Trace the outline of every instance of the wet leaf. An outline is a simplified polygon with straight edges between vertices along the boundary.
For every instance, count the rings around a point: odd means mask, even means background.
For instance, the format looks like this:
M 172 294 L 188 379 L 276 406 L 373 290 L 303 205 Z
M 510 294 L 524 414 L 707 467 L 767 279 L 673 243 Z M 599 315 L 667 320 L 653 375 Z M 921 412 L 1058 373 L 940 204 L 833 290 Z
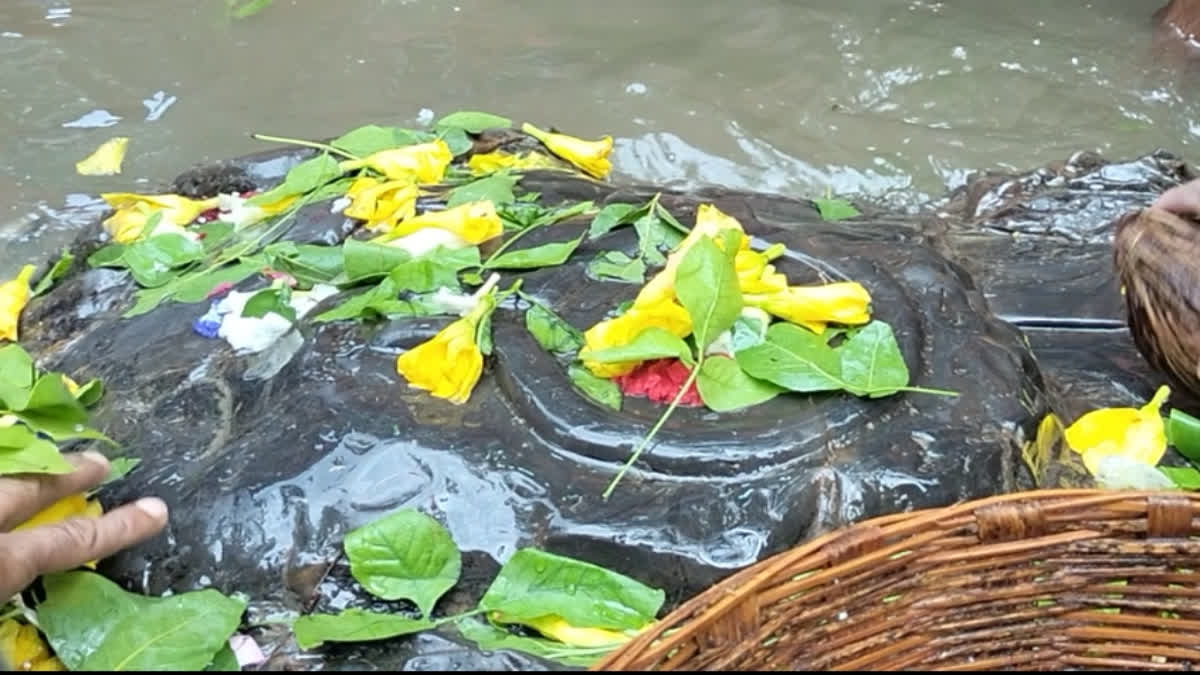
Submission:
M 485 112 L 471 111 L 457 111 L 441 118 L 434 124 L 434 128 L 439 130 L 457 128 L 470 133 L 479 133 L 486 130 L 496 128 L 511 128 L 513 123 L 511 119 Z
M 1193 461 L 1200 461 L 1200 420 L 1188 414 L 1177 408 L 1173 408 L 1170 413 L 1167 426 L 1167 433 L 1170 444 L 1182 455 Z
M 399 291 L 408 291 L 420 293 L 434 291 L 440 288 L 459 289 L 458 272 L 464 269 L 478 267 L 480 263 L 479 249 L 475 247 L 466 247 L 458 249 L 449 249 L 439 246 L 427 254 L 400 264 L 389 273 L 389 278 L 394 282 Z
M 298 647 L 305 650 L 313 649 L 327 642 L 366 642 L 397 637 L 435 628 L 437 624 L 425 619 L 414 619 L 398 615 L 370 612 L 358 609 L 347 609 L 338 614 L 318 614 L 303 616 L 296 620 L 292 627 Z
M 270 313 L 274 313 L 291 322 L 296 322 L 296 311 L 290 304 L 291 293 L 289 287 L 285 286 L 280 288 L 269 288 L 261 290 L 249 298 L 244 306 L 241 316 L 252 318 L 263 317 Z
M 722 333 L 729 329 L 740 315 L 743 305 L 734 261 L 741 235 L 735 232 L 727 232 L 733 236 L 726 239 L 722 251 L 710 237 L 701 237 L 688 250 L 680 262 L 676 271 L 674 291 L 679 302 L 688 312 L 692 322 L 692 329 L 698 349 L 702 351 Z
M 243 19 L 257 14 L 264 10 L 272 4 L 273 0 L 227 0 L 227 6 L 229 7 L 230 13 L 234 18 Z
M 404 509 L 347 533 L 344 544 L 354 578 L 375 596 L 387 600 L 407 599 L 415 603 L 424 617 L 428 618 L 437 600 L 457 582 L 461 569 L 461 556 L 448 531 L 434 519 L 414 509 Z
M 840 356 L 841 378 L 850 392 L 860 396 L 864 395 L 874 398 L 892 395 L 909 384 L 909 373 L 890 325 L 884 322 L 875 320 L 857 331 L 836 350 Z
M 786 323 L 775 323 L 768 330 L 766 339 L 762 344 L 739 351 L 736 355 L 736 359 L 742 370 L 752 377 L 770 382 L 793 391 L 808 392 L 837 390 L 842 388 L 840 356 L 819 336 L 806 329 Z
M 70 572 L 44 576 L 46 599 L 37 608 L 39 622 L 60 659 L 72 670 L 148 671 L 169 670 L 201 670 L 209 665 L 237 628 L 246 606 L 243 601 L 225 596 L 214 590 L 193 591 L 162 598 L 145 597 L 129 593 L 100 575 L 88 572 Z
M 282 242 L 266 247 L 263 252 L 271 268 L 290 274 L 299 281 L 312 284 L 329 282 L 343 272 L 344 253 L 342 247 L 305 244 L 298 245 L 293 242 Z
M 38 378 L 25 401 L 17 401 L 8 409 L 35 429 L 49 435 L 56 440 L 72 437 L 77 425 L 85 425 L 88 421 L 88 414 L 86 409 L 68 389 L 59 374 L 43 374 Z
M 372 278 L 387 276 L 398 266 L 412 260 L 412 256 L 404 249 L 347 238 L 343 245 L 344 266 L 347 282 L 352 283 Z
M 534 620 L 547 615 L 559 616 L 572 626 L 583 628 L 604 628 L 618 630 L 639 630 L 655 618 L 665 599 L 665 593 L 623 575 L 589 563 L 527 548 L 518 551 L 507 561 L 479 603 L 479 608 L 489 612 L 499 611 L 512 621 Z
M 350 131 L 330 143 L 330 145 L 358 157 L 365 157 L 380 151 L 433 141 L 436 136 L 431 133 L 392 126 L 380 126 L 371 124 Z
M 121 262 L 126 246 L 118 243 L 111 243 L 97 250 L 90 255 L 87 260 L 87 264 L 92 268 L 101 267 L 116 266 L 121 267 L 125 266 Z
M 75 258 L 68 250 L 64 249 L 59 258 L 41 278 L 32 290 L 32 295 L 36 297 L 48 291 L 62 278 L 68 273 Z
M 205 670 L 211 672 L 237 672 L 241 671 L 241 667 L 232 648 L 227 642 L 215 655 L 212 662 Z
M 525 653 L 571 666 L 587 667 L 593 664 L 611 650 L 572 648 L 552 640 L 520 636 L 469 616 L 458 621 L 455 625 L 463 636 L 476 644 L 478 648 L 485 651 L 502 650 L 511 650 Z
M 631 223 L 636 217 L 630 218 L 637 211 L 649 211 L 644 207 L 638 207 L 634 204 L 622 203 L 615 203 L 604 206 L 593 219 L 589 228 L 588 235 L 589 240 L 597 238 L 624 224 Z
M 588 397 L 600 404 L 617 411 L 621 409 L 623 397 L 619 387 L 612 380 L 598 377 L 585 368 L 578 364 L 571 364 L 568 369 L 568 377 L 572 384 Z
M 746 374 L 734 359 L 722 356 L 710 356 L 704 360 L 697 378 L 697 387 L 701 398 L 707 407 L 718 412 L 728 412 L 760 404 L 773 398 L 786 390 L 771 383 L 753 378 Z
M 641 258 L 632 258 L 620 251 L 607 251 L 600 254 L 590 262 L 587 268 L 588 275 L 597 280 L 608 280 L 639 284 L 644 283 L 646 267 Z
M 691 349 L 683 339 L 661 328 L 655 327 L 648 327 L 640 333 L 627 345 L 592 351 L 586 350 L 580 354 L 582 359 L 599 363 L 619 363 L 667 358 L 679 358 L 689 365 L 694 363 Z
M 534 269 L 559 265 L 567 261 L 582 241 L 581 237 L 567 242 L 558 242 L 545 244 L 527 249 L 506 252 L 495 258 L 488 261 L 485 265 L 485 269 Z
M 464 129 L 457 127 L 446 127 L 438 131 L 438 137 L 442 139 L 446 144 L 453 156 L 458 156 L 471 150 L 474 144 Z
M 202 301 L 218 284 L 228 282 L 236 285 L 258 272 L 267 264 L 265 259 L 256 256 L 244 258 L 238 263 L 221 267 L 206 273 L 192 275 L 181 279 L 171 287 L 171 294 L 177 302 L 186 303 L 193 303 Z
M 836 221 L 856 217 L 862 214 L 853 205 L 844 199 L 836 198 L 817 198 L 812 200 L 819 212 L 822 219 L 826 221 Z
M 103 396 L 104 390 L 102 383 L 97 379 L 93 379 L 80 386 L 79 390 L 74 393 L 75 397 L 85 408 L 90 407 L 96 403 Z
M 137 283 L 144 288 L 152 288 L 164 285 L 177 276 L 175 269 L 199 260 L 204 254 L 203 246 L 198 242 L 181 235 L 173 233 L 166 233 L 143 239 L 127 246 L 124 251 L 121 261 L 129 270 Z
M 1162 466 L 1157 468 L 1181 489 L 1191 491 L 1200 491 L 1200 470 L 1193 467 L 1170 467 Z
M 672 227 L 660 217 L 659 212 L 656 210 L 636 219 L 633 223 L 639 239 L 639 254 L 647 263 L 655 265 L 664 263 L 666 259 L 663 252 L 672 250 L 682 242 L 684 236 Z
M 551 310 L 540 303 L 535 303 L 525 312 L 525 322 L 526 328 L 543 349 L 550 353 L 563 354 L 576 352 L 584 345 L 584 338 L 583 333 L 564 320 Z
M 76 170 L 78 174 L 85 176 L 104 176 L 120 174 L 123 160 L 125 156 L 130 139 L 125 137 L 115 137 L 103 143 L 88 157 L 76 163 Z
M 247 200 L 246 204 L 252 206 L 262 206 L 269 205 L 289 197 L 306 194 L 341 176 L 342 171 L 337 160 L 325 153 L 299 163 L 290 169 L 282 183 L 267 191 L 256 195 Z
M 497 206 L 510 203 L 514 201 L 513 187 L 519 182 L 519 177 L 511 175 L 504 171 L 499 171 L 485 177 L 469 182 L 450 191 L 447 196 L 446 206 L 449 208 L 476 201 L 488 200 Z
M 742 314 L 734 323 L 731 329 L 731 347 L 734 353 L 762 343 L 765 339 L 767 324 L 756 318 Z
M 11 343 L 0 348 L 0 407 L 7 409 L 25 405 L 35 380 L 35 367 L 32 359 L 26 350 L 17 343 Z
M 25 473 L 38 474 L 64 474 L 74 472 L 74 467 L 66 461 L 53 443 L 39 438 L 24 425 L 17 424 L 0 428 L 0 475 Z

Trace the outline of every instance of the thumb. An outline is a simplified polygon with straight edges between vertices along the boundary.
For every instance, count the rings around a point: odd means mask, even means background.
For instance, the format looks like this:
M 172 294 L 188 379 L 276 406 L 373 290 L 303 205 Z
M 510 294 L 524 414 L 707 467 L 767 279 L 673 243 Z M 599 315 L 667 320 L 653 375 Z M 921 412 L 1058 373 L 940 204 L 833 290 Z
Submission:
M 144 498 L 136 502 L 120 507 L 98 518 L 73 518 L 54 524 L 0 536 L 4 543 L 0 550 L 0 587 L 22 589 L 40 575 L 69 570 L 91 561 L 104 558 L 156 535 L 165 527 L 168 516 L 166 504 L 157 498 Z
M 1178 215 L 1185 216 L 1200 214 L 1200 180 L 1194 180 L 1172 188 L 1161 194 L 1153 205 Z

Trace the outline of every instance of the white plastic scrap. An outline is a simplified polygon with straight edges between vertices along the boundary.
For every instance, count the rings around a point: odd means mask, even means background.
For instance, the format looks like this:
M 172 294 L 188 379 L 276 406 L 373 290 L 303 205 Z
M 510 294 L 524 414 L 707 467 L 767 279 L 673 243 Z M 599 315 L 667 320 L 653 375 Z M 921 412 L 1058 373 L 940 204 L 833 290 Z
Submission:
M 1136 461 L 1120 455 L 1109 455 L 1101 458 L 1097 463 L 1096 481 L 1099 486 L 1106 489 L 1120 490 L 1124 489 L 1145 490 L 1173 489 L 1177 487 L 1170 478 L 1151 465 Z
M 419 257 L 428 253 L 440 246 L 449 249 L 460 249 L 471 244 L 453 232 L 436 227 L 425 227 L 410 234 L 385 242 L 388 246 L 403 249 L 414 257 Z
M 260 352 L 271 346 L 292 327 L 292 322 L 273 311 L 261 317 L 246 317 L 242 315 L 246 302 L 259 291 L 247 292 L 231 291 L 215 306 L 215 311 L 221 318 L 218 336 L 228 342 L 237 354 L 243 354 Z M 337 287 L 318 283 L 309 291 L 297 291 L 292 294 L 289 304 L 295 311 L 297 318 L 302 318 L 321 301 L 337 293 Z

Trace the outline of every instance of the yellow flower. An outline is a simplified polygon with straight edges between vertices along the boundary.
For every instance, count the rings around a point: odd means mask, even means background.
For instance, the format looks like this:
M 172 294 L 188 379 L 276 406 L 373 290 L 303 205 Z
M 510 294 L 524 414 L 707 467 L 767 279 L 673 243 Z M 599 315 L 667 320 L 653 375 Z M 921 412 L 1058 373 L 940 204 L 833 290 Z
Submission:
M 130 138 L 116 137 L 100 145 L 89 157 L 76 163 L 77 174 L 88 176 L 98 176 L 121 174 L 121 167 Z
M 528 123 L 522 125 L 522 131 L 538 139 L 555 155 L 569 162 L 594 178 L 604 179 L 611 170 L 611 164 L 608 158 L 613 146 L 612 136 L 604 136 L 600 141 L 587 141 L 567 135 L 543 131 Z
M 1120 455 L 1128 459 L 1151 466 L 1157 465 L 1164 455 L 1167 443 L 1163 421 L 1159 410 L 1170 395 L 1168 386 L 1162 386 L 1156 392 L 1152 400 L 1140 408 L 1108 408 L 1096 410 L 1083 415 L 1065 430 L 1065 439 L 1072 450 L 1081 454 L 1084 463 L 1091 474 L 1096 475 L 1099 461 L 1105 456 Z
M 427 184 L 440 182 L 443 178 L 445 170 L 454 157 L 444 140 L 437 139 L 431 142 L 380 151 L 360 160 L 348 160 L 338 163 L 343 172 L 364 167 L 368 167 L 384 175 L 391 180 L 403 180 Z
M 0 623 L 0 663 L 14 671 L 66 671 L 64 665 L 50 653 L 49 648 L 39 634 L 37 629 L 33 626 L 10 619 Z
M 116 212 L 102 224 L 117 243 L 131 243 L 140 237 L 150 217 L 157 212 L 162 212 L 162 219 L 156 232 L 171 230 L 180 232 L 179 228 L 192 222 L 203 212 L 219 206 L 219 201 L 216 197 L 205 200 L 192 200 L 175 194 L 157 195 L 140 195 L 129 193 L 109 193 L 100 195 Z
M 617 631 L 600 628 L 575 627 L 558 615 L 550 615 L 518 621 L 513 620 L 499 612 L 492 612 L 491 618 L 498 623 L 519 623 L 533 628 L 544 636 L 569 646 L 585 648 L 599 648 L 622 644 L 631 640 L 633 636 Z
M 347 196 L 353 201 L 343 212 L 348 217 L 365 221 L 364 227 L 371 231 L 388 231 L 395 227 L 397 223 L 415 216 L 418 187 L 410 180 L 400 180 L 381 182 L 374 178 L 364 177 L 355 181 L 347 192 Z
M 494 151 L 489 153 L 472 155 L 467 164 L 468 167 L 474 175 L 481 175 L 488 174 L 503 168 L 524 169 L 553 169 L 560 168 L 558 163 L 553 159 L 539 152 L 533 151 L 520 155 L 514 155 L 500 151 Z
M 440 211 L 430 211 L 403 221 L 373 241 L 384 243 L 413 233 L 426 228 L 437 228 L 451 232 L 470 244 L 478 244 L 501 235 L 503 230 L 503 224 L 491 200 L 482 200 L 463 204 Z
M 19 317 L 28 302 L 31 291 L 29 282 L 36 268 L 32 265 L 25 265 L 15 278 L 0 284 L 0 340 L 8 340 L 16 342 L 18 338 Z
M 782 244 L 775 244 L 763 252 L 757 252 L 747 249 L 740 250 L 735 256 L 735 267 L 737 272 L 740 290 L 744 294 L 772 294 L 781 292 L 787 289 L 788 283 L 785 275 L 776 271 L 774 266 L 768 263 L 782 254 L 785 248 Z
M 495 308 L 494 286 L 499 277 L 495 275 L 479 290 L 475 307 L 463 317 L 451 323 L 432 338 L 399 356 L 396 362 L 397 373 L 406 379 L 412 387 L 428 391 L 435 397 L 446 399 L 455 404 L 465 403 L 469 398 L 482 373 L 483 356 L 477 343 L 477 333 L 480 322 Z
M 766 295 L 745 294 L 743 299 L 746 305 L 757 307 L 787 321 L 801 325 L 819 334 L 823 332 L 827 323 L 837 323 L 847 325 L 858 325 L 870 322 L 870 293 L 859 282 L 839 282 L 815 286 L 791 286 L 780 292 Z
M 689 313 L 670 296 L 651 303 L 635 304 L 621 316 L 599 322 L 584 333 L 585 343 L 584 351 L 595 351 L 628 345 L 648 328 L 657 327 L 682 338 L 687 336 L 693 331 Z M 599 363 L 585 358 L 583 362 L 586 368 L 599 377 L 610 378 L 625 374 L 633 370 L 640 362 Z

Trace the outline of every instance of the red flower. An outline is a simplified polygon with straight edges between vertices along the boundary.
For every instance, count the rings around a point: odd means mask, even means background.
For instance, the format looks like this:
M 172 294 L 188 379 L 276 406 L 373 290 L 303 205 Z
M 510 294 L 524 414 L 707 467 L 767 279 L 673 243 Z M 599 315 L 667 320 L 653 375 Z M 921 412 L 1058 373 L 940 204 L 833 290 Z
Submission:
M 656 403 L 668 404 L 673 400 L 689 377 L 690 369 L 678 359 L 659 359 L 644 362 L 628 374 L 615 377 L 614 380 L 625 395 L 647 398 Z M 703 405 L 694 380 L 681 399 L 679 405 L 683 406 L 696 407 Z

